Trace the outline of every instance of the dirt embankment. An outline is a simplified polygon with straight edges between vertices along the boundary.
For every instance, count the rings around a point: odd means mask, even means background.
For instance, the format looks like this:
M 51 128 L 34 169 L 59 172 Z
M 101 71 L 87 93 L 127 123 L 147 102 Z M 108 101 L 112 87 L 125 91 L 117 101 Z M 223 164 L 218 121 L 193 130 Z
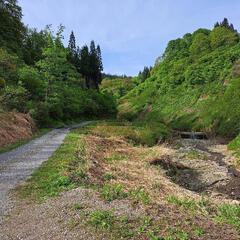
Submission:
M 6 113 L 0 113 L 0 147 L 7 146 L 7 145 L 15 143 L 21 140 L 25 140 L 31 138 L 33 134 L 36 130 L 36 126 L 34 122 L 31 117 L 27 114 L 10 112 Z

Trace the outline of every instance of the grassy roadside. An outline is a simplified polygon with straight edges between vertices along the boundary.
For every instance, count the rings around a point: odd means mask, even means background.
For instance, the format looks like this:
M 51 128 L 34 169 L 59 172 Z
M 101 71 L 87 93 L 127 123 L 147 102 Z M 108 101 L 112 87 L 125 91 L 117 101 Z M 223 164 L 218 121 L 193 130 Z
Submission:
M 34 172 L 31 178 L 27 181 L 25 185 L 21 186 L 18 190 L 19 196 L 22 197 L 31 199 L 31 200 L 39 202 L 49 197 L 57 196 L 60 192 L 76 187 L 74 180 L 73 182 L 70 175 L 71 171 L 71 165 L 76 162 L 77 166 L 82 164 L 76 161 L 77 158 L 84 146 L 80 144 L 83 142 L 79 139 L 79 135 L 74 132 L 69 133 L 65 139 L 63 144 L 57 150 L 50 159 L 42 164 L 39 169 Z M 80 165 L 79 169 L 75 169 L 76 165 L 74 168 L 79 175 L 80 173 Z
M 0 154 L 3 153 L 10 151 L 30 142 L 30 141 L 40 137 L 52 130 L 53 129 L 46 128 L 44 128 L 39 130 L 30 138 L 25 140 L 21 140 L 13 144 L 8 145 L 3 147 L 0 147 Z
M 80 187 L 87 188 L 91 187 L 103 202 L 110 204 L 116 201 L 120 203 L 130 202 L 134 209 L 140 209 L 145 212 L 140 217 L 130 218 L 125 215 L 115 214 L 116 206 L 111 209 L 98 209 L 83 205 L 79 202 L 74 205 L 72 210 L 79 214 L 79 218 L 71 221 L 71 228 L 75 229 L 82 220 L 88 229 L 96 230 L 97 234 L 106 234 L 109 239 L 135 239 L 166 240 L 209 239 L 217 239 L 225 230 L 232 226 L 239 230 L 239 207 L 234 205 L 214 206 L 205 199 L 196 199 L 180 193 L 181 189 L 170 186 L 168 181 L 153 167 L 149 166 L 149 159 L 162 153 L 161 147 L 148 147 L 146 139 L 151 139 L 155 136 L 151 135 L 147 127 L 111 121 L 107 122 L 103 121 L 73 131 L 65 138 L 64 142 L 51 158 L 42 165 L 25 184 L 18 189 L 19 196 L 39 203 L 50 197 L 56 196 L 61 192 Z M 153 141 L 151 140 L 149 145 L 151 146 Z

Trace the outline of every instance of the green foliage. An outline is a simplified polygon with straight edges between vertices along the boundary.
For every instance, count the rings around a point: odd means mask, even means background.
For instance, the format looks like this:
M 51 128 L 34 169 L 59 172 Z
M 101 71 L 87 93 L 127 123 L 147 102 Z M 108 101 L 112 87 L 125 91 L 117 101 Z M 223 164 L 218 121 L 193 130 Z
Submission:
M 131 78 L 124 78 L 108 79 L 106 78 L 101 82 L 100 89 L 103 93 L 107 93 L 113 95 L 116 100 L 117 100 L 124 96 L 125 95 L 136 86 L 136 85 Z
M 35 63 L 42 59 L 43 55 L 43 49 L 47 47 L 48 45 L 48 37 L 49 33 L 47 29 L 43 30 L 39 32 L 35 29 L 31 29 L 27 28 L 27 30 L 23 40 L 23 59 L 26 64 L 29 65 L 33 66 Z
M 0 90 L 4 88 L 6 84 L 5 80 L 2 78 L 0 78 Z
M 140 82 L 144 82 L 145 80 L 151 76 L 151 71 L 152 67 L 148 68 L 149 67 L 144 67 L 144 68 L 142 72 L 140 71 L 138 75 L 138 77 L 140 80 Z
M 113 179 L 117 179 L 116 178 L 111 172 L 108 172 L 103 175 L 105 176 L 103 176 L 105 181 L 109 181 Z
M 211 32 L 210 37 L 211 44 L 212 48 L 217 48 L 223 46 L 230 46 L 234 45 L 239 41 L 239 37 L 237 33 L 230 30 L 230 29 L 223 27 L 217 27 Z
M 113 226 L 114 221 L 114 217 L 112 213 L 112 212 L 100 210 L 96 210 L 98 211 L 95 211 L 90 214 L 90 218 L 89 223 L 93 226 L 100 229 L 111 229 Z
M 29 94 L 26 89 L 19 85 L 17 86 L 7 86 L 4 91 L 4 94 L 1 96 L 0 101 L 1 99 L 1 104 L 5 110 L 14 110 L 12 109 L 22 112 L 26 112 L 27 108 L 27 102 L 29 98 Z
M 25 67 L 19 69 L 19 79 L 23 85 L 28 91 L 31 95 L 31 98 L 34 99 L 38 99 L 42 97 L 44 92 L 44 84 L 43 79 L 41 75 L 38 70 L 32 67 L 27 66 L 23 66 Z
M 197 55 L 206 53 L 210 51 L 211 49 L 210 43 L 210 39 L 209 39 L 208 35 L 207 35 L 203 33 L 199 33 L 197 34 L 196 34 L 190 47 L 190 51 L 192 55 Z
M 76 187 L 78 183 L 71 177 L 73 172 L 78 169 L 80 164 L 84 164 L 78 158 L 80 157 L 75 153 L 80 150 L 79 147 L 83 148 L 85 147 L 84 142 L 80 135 L 75 132 L 71 132 L 65 139 L 63 144 L 60 147 L 48 161 L 44 162 L 41 166 L 24 185 L 20 187 L 19 191 L 19 195 L 25 198 L 29 198 L 36 201 L 41 201 L 49 197 L 58 195 L 62 191 Z M 76 160 L 79 164 L 78 165 L 72 164 L 76 162 Z M 82 154 L 81 157 L 85 157 Z
M 240 207 L 236 205 L 234 205 L 224 204 L 218 208 L 217 216 L 215 218 L 216 221 L 222 223 L 227 223 L 236 227 L 239 232 L 240 230 Z
M 112 163 L 116 161 L 122 161 L 127 159 L 127 156 L 120 154 L 114 154 L 112 155 L 105 158 L 105 159 L 108 163 Z
M 24 65 L 22 60 L 6 51 L 0 48 L 0 74 L 2 94 L 1 101 L 4 108 L 9 111 L 15 110 L 23 112 L 29 112 L 40 126 L 52 126 L 56 122 L 82 118 L 83 116 L 90 117 L 94 117 L 102 115 L 108 116 L 116 114 L 116 104 L 114 98 L 108 93 L 102 93 L 94 89 L 86 89 L 85 85 L 85 81 L 76 68 L 68 59 L 68 50 L 63 47 L 62 40 L 63 27 L 61 25 L 55 35 L 49 27 L 39 33 L 35 30 L 29 30 L 24 41 L 24 60 L 28 65 Z M 100 57 L 100 48 L 92 46 L 92 50 L 97 57 Z M 30 48 L 33 44 L 33 49 Z
M 1 48 L 0 49 L 0 78 L 4 79 L 7 85 L 8 84 L 16 84 L 18 79 L 17 68 L 19 63 L 19 59 L 15 56 L 10 54 L 5 50 Z
M 91 133 L 102 136 L 107 137 L 115 136 L 120 137 L 122 137 L 134 144 L 139 144 L 143 145 L 152 146 L 156 144 L 159 140 L 163 140 L 169 136 L 169 130 L 162 124 L 155 123 L 135 122 L 134 123 L 122 122 L 114 121 L 116 122 L 103 122 L 99 124 L 96 128 L 91 128 Z
M 144 204 L 149 204 L 150 202 L 150 197 L 146 190 L 142 187 L 139 187 L 139 188 L 134 189 L 130 191 L 130 196 L 132 197 L 134 201 L 143 203 Z
M 237 150 L 238 151 L 239 150 L 240 152 L 240 135 L 237 136 L 237 137 L 228 144 L 228 148 L 231 150 Z
M 193 200 L 195 199 L 187 198 L 178 198 L 177 196 L 171 195 L 167 197 L 167 202 L 175 205 L 181 208 L 186 209 L 193 211 L 206 211 L 207 203 L 209 202 L 203 198 L 199 201 Z
M 16 0 L 0 0 L 0 47 L 3 47 L 15 53 L 21 54 L 21 46 L 25 31 L 25 27 L 21 21 L 22 17 L 22 10 L 20 6 L 19 7 Z
M 174 129 L 204 131 L 231 137 L 239 133 L 240 126 L 238 120 L 240 116 L 239 104 L 239 69 L 240 47 L 238 34 L 230 28 L 219 26 L 212 30 L 200 29 L 191 34 L 187 34 L 181 39 L 170 41 L 161 60 L 157 62 L 151 72 L 151 76 L 142 83 L 135 87 L 119 100 L 119 117 L 130 120 L 139 120 L 151 123 L 163 123 Z
M 240 164 L 240 134 L 228 144 L 228 149 L 232 150 L 236 156 L 236 163 L 235 163 L 239 168 Z
M 105 185 L 104 185 L 101 191 L 101 196 L 106 200 L 110 202 L 111 201 L 118 199 L 122 199 L 127 197 L 127 193 L 125 193 L 122 185 L 118 184 L 108 185 L 109 184 Z

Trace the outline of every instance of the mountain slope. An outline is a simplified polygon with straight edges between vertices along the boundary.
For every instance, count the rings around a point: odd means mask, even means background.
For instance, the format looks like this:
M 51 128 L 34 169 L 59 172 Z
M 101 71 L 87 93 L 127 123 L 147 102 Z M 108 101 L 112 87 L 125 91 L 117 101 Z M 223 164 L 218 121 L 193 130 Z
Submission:
M 155 64 L 150 77 L 144 82 L 136 87 L 121 99 L 119 109 L 119 117 L 130 119 L 142 119 L 146 121 L 159 122 L 163 122 L 175 129 L 186 130 L 203 130 L 210 133 L 232 136 L 238 134 L 240 125 L 239 121 L 240 113 L 240 53 L 239 34 L 234 30 L 227 27 L 220 26 L 215 28 L 211 31 L 206 29 L 200 29 L 192 34 L 186 34 L 183 38 L 171 41 L 169 43 L 162 58 Z

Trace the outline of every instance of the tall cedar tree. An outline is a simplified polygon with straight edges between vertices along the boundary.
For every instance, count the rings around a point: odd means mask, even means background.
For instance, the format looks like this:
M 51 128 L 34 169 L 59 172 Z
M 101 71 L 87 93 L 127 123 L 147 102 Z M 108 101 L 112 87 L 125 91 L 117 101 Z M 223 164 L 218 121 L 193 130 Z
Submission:
M 0 47 L 4 47 L 11 51 L 15 53 L 21 54 L 22 41 L 24 36 L 25 31 L 25 27 L 21 21 L 22 17 L 22 10 L 20 6 L 18 6 L 18 4 L 17 0 L 0 0 Z
M 46 30 L 42 30 L 39 32 L 38 33 L 36 29 L 27 29 L 26 33 L 24 37 L 23 44 L 23 58 L 26 64 L 29 65 L 34 66 L 36 62 L 37 62 L 43 58 L 43 49 L 47 47 L 48 45 L 48 33 Z
M 99 45 L 95 46 L 95 42 L 91 40 L 90 47 L 89 49 L 87 45 L 86 45 L 81 48 L 77 47 L 75 37 L 73 32 L 71 32 L 68 48 L 69 50 L 68 61 L 74 65 L 79 73 L 85 78 L 85 82 L 86 88 L 90 89 L 91 88 L 95 89 L 99 89 L 99 84 L 101 83 L 102 77 L 103 66 L 100 46 Z
M 237 32 L 237 31 L 234 27 L 232 23 L 230 25 L 228 19 L 226 18 L 224 18 L 222 22 L 219 23 L 218 21 L 214 26 L 214 28 L 219 27 L 224 27 L 229 29 L 235 32 Z
M 76 41 L 75 36 L 73 31 L 72 30 L 70 37 L 68 47 L 69 52 L 68 57 L 68 59 L 70 62 L 71 63 L 77 68 L 78 60 L 77 49 L 76 45 Z

